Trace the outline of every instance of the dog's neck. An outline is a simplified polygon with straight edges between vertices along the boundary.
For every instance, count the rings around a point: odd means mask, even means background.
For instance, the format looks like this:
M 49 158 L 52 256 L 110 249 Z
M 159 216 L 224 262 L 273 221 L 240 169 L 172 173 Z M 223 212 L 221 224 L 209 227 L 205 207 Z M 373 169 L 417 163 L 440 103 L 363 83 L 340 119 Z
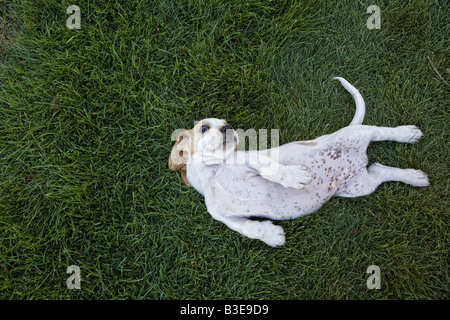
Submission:
M 221 164 L 216 164 L 206 165 L 203 163 L 191 163 L 189 160 L 186 166 L 186 177 L 190 185 L 195 189 L 203 196 L 205 196 L 205 190 L 210 186 L 209 184 L 210 178 L 212 178 L 220 165 Z
M 188 182 L 200 193 L 204 196 L 205 188 L 209 187 L 210 178 L 214 176 L 220 166 L 227 165 L 235 163 L 235 152 L 233 151 L 228 154 L 226 158 L 222 158 L 214 156 L 210 156 L 202 154 L 195 154 L 191 157 L 189 154 L 188 159 L 186 165 L 186 174 Z
M 234 158 L 233 157 L 234 152 L 232 152 L 228 154 L 204 153 L 195 153 L 192 157 L 188 155 L 188 161 L 192 164 L 201 164 L 205 166 L 216 165 L 224 164 L 225 163 L 229 163 L 230 159 Z

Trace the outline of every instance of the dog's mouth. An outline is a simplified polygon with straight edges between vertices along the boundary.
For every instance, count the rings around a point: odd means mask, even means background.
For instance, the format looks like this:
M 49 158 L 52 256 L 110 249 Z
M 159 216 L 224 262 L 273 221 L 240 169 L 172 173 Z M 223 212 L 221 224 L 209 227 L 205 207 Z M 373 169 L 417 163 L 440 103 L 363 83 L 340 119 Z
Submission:
M 223 143 L 224 148 L 228 145 L 232 143 L 233 143 L 233 146 L 237 145 L 238 141 L 237 137 L 236 136 L 233 132 L 229 132 L 231 133 L 228 133 L 224 136 Z

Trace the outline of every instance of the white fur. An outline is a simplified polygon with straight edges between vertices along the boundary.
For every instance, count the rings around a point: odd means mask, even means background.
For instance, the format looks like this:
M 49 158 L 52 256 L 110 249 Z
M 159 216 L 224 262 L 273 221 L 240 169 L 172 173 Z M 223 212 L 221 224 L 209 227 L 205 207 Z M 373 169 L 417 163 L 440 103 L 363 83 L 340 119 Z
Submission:
M 293 219 L 309 214 L 317 210 L 333 196 L 356 197 L 372 193 L 384 181 L 399 181 L 415 186 L 429 186 L 427 175 L 420 170 L 395 168 L 374 164 L 367 168 L 368 161 L 366 150 L 371 141 L 389 140 L 412 143 L 417 141 L 423 134 L 416 126 L 401 126 L 394 128 L 361 125 L 365 111 L 364 101 L 359 91 L 343 78 L 337 78 L 354 97 L 356 104 L 356 113 L 350 125 L 331 134 L 322 136 L 314 140 L 301 142 L 293 142 L 265 151 L 234 151 L 238 139 L 227 139 L 224 145 L 224 134 L 219 130 L 227 124 L 224 120 L 214 119 L 205 119 L 198 123 L 189 133 L 189 137 L 174 147 L 170 161 L 176 161 L 173 155 L 177 155 L 177 150 L 185 150 L 188 154 L 185 161 L 188 182 L 205 197 L 207 209 L 213 218 L 222 222 L 232 229 L 252 239 L 258 239 L 271 246 L 279 246 L 285 243 L 284 230 L 270 221 L 252 221 L 250 217 L 261 217 L 274 220 Z M 204 123 L 211 127 L 207 132 L 199 135 L 199 129 Z

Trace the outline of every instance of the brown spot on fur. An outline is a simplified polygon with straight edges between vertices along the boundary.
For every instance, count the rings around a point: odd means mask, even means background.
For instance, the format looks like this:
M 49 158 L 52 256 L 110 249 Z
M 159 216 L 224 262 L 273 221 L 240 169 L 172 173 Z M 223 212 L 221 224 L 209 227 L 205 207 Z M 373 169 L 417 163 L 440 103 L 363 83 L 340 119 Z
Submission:
M 298 142 L 299 145 L 312 146 L 314 146 L 318 144 L 315 142 Z

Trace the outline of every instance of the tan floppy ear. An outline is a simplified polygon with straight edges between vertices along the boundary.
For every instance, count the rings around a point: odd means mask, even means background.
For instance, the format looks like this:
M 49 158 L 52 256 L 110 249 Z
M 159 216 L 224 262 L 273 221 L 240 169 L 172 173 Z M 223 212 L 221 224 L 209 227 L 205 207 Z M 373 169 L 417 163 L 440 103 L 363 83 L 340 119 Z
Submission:
M 169 159 L 168 164 L 169 168 L 173 171 L 181 171 L 181 175 L 184 182 L 187 186 L 191 187 L 187 180 L 186 174 L 186 170 L 187 154 L 189 150 L 191 131 L 189 130 L 184 130 L 179 134 L 176 142 L 172 149 Z
M 186 166 L 184 166 L 181 170 L 181 175 L 182 179 L 186 186 L 191 187 L 193 186 L 188 182 L 187 177 L 187 173 Z

